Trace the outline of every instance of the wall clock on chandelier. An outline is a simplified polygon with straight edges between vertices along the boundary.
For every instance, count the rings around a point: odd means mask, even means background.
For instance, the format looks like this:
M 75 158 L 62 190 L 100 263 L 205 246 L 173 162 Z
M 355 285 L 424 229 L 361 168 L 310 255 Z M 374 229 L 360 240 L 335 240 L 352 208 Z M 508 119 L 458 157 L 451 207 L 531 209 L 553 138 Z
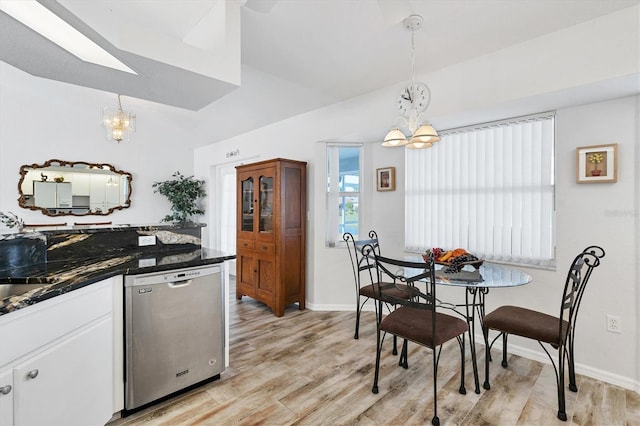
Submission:
M 416 111 L 417 113 L 421 113 L 425 111 L 429 105 L 431 97 L 429 87 L 425 84 L 420 82 L 407 86 L 402 92 L 398 100 L 398 107 L 401 115 L 408 119 L 411 111 Z

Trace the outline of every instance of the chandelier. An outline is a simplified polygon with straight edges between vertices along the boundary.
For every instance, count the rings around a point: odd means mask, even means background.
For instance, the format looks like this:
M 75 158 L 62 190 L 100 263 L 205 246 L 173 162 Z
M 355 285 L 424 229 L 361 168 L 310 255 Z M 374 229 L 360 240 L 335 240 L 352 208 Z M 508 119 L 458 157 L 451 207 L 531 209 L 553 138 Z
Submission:
M 135 127 L 136 115 L 129 113 L 125 113 L 122 108 L 120 96 L 118 94 L 118 109 L 115 111 L 106 107 L 102 109 L 102 125 L 106 128 L 107 140 L 116 140 L 118 143 L 123 140 L 130 141 L 131 133 L 135 132 Z
M 114 187 L 119 186 L 119 184 L 117 180 L 113 179 L 113 178 L 111 175 L 108 180 L 106 182 L 106 186 L 110 187 Z
M 398 107 L 400 114 L 396 121 L 398 125 L 388 132 L 381 146 L 388 147 L 395 147 L 406 146 L 413 149 L 428 148 L 434 143 L 440 140 L 438 133 L 424 118 L 424 114 L 431 101 L 431 94 L 427 85 L 420 82 L 415 82 L 415 44 L 414 40 L 415 32 L 423 25 L 423 18 L 419 15 L 411 15 L 403 20 L 403 24 L 406 29 L 411 30 L 411 83 L 402 92 L 398 100 Z M 399 127 L 406 127 L 412 136 L 408 139 Z

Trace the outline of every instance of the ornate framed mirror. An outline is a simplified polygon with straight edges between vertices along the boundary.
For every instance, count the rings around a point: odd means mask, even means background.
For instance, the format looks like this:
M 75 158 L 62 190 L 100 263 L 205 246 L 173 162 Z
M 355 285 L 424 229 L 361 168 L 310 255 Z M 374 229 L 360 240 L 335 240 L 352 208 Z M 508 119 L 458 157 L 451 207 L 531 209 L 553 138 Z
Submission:
M 43 164 L 34 164 L 20 166 L 20 179 L 18 183 L 18 189 L 20 196 L 18 200 L 20 207 L 32 210 L 38 210 L 48 216 L 64 216 L 109 215 L 115 211 L 130 207 L 131 202 L 132 180 L 131 173 L 119 170 L 109 164 L 105 164 L 81 162 L 71 162 L 54 159 L 47 161 Z

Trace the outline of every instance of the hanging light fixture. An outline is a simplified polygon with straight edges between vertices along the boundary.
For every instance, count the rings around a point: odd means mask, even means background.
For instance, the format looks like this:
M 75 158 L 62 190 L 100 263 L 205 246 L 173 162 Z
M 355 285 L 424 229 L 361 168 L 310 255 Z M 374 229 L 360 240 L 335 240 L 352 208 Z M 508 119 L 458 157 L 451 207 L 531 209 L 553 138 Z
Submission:
M 106 186 L 112 187 L 115 186 L 119 186 L 119 184 L 117 180 L 113 179 L 113 178 L 111 175 L 106 183 Z
M 424 113 L 430 104 L 431 98 L 430 90 L 426 84 L 415 81 L 415 43 L 414 39 L 415 33 L 423 24 L 423 18 L 419 15 L 411 15 L 403 20 L 403 24 L 406 29 L 411 30 L 411 83 L 403 91 L 398 100 L 400 115 L 397 120 L 400 124 L 387 133 L 382 144 L 386 147 L 396 147 L 405 146 L 415 149 L 428 148 L 441 139 L 433 126 L 424 120 Z M 409 140 L 399 127 L 406 127 L 411 133 Z
M 120 96 L 118 94 L 118 110 L 111 110 L 107 107 L 103 108 L 102 119 L 102 124 L 105 128 L 107 133 L 107 140 L 116 140 L 118 143 L 123 140 L 130 141 L 131 133 L 135 132 L 136 115 L 129 113 L 125 113 L 122 108 Z

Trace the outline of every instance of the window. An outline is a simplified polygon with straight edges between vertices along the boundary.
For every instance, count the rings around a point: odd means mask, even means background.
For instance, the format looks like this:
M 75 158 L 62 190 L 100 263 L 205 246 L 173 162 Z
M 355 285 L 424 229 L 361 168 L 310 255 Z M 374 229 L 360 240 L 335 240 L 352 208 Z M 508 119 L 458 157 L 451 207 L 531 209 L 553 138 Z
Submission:
M 461 247 L 487 260 L 534 265 L 546 267 L 554 266 L 555 249 L 554 204 L 554 113 L 547 113 L 441 132 L 442 140 L 431 149 L 407 151 L 406 159 L 405 244 L 407 249 L 416 251 L 431 247 L 450 249 Z
M 362 154 L 363 148 L 361 144 L 340 145 L 331 144 L 327 146 L 327 226 L 326 245 L 332 247 L 342 240 L 342 235 L 346 232 L 352 233 L 357 240 L 358 237 L 361 220 L 360 212 L 361 186 Z

